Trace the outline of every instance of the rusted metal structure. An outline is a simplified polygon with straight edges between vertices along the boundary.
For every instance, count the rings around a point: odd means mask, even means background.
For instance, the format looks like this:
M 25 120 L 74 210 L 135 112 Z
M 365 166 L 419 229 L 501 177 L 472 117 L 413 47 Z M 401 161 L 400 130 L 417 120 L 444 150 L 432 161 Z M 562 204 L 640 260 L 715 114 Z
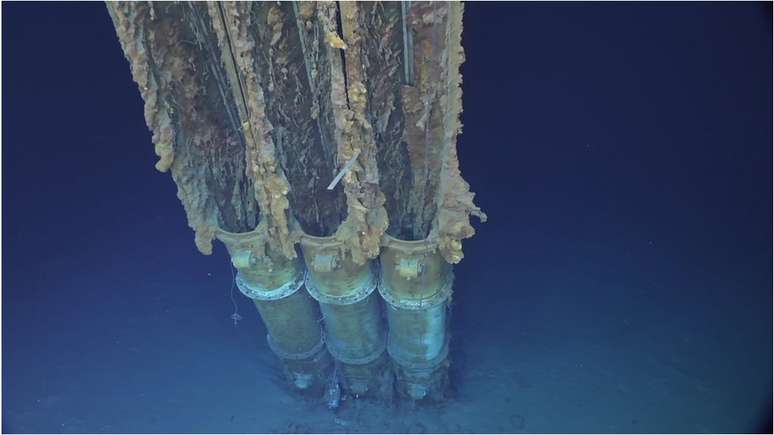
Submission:
M 461 241 L 474 235 L 470 214 L 485 220 L 459 170 L 456 143 L 461 127 L 462 4 L 441 2 L 262 2 L 258 3 L 120 2 L 106 4 L 145 104 L 145 118 L 153 136 L 159 171 L 171 173 L 200 251 L 210 255 L 214 238 L 225 243 L 237 271 L 237 287 L 254 301 L 269 332 L 269 346 L 282 359 L 289 382 L 297 389 L 317 394 L 339 379 L 345 391 L 354 396 L 390 397 L 395 391 L 409 399 L 443 398 L 447 382 L 449 340 L 447 310 L 453 282 L 452 266 L 463 258 Z

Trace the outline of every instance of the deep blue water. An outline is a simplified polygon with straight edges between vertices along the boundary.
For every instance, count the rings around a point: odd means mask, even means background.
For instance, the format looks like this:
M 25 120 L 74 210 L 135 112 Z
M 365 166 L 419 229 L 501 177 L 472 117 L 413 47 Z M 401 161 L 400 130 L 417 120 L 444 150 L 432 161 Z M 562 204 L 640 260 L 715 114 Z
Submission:
M 772 3 L 561 3 L 467 4 L 465 17 L 464 132 L 459 143 L 462 171 L 490 219 L 465 246 L 466 258 L 457 266 L 453 313 L 453 363 L 457 396 L 443 408 L 389 408 L 360 404 L 335 417 L 319 403 L 300 400 L 283 389 L 275 359 L 264 342 L 265 330 L 247 299 L 238 297 L 242 322 L 232 325 L 229 262 L 221 244 L 210 258 L 197 253 L 171 178 L 154 170 L 155 155 L 142 115 L 142 104 L 103 4 L 3 3 L 2 267 L 2 432 L 257 432 L 350 431 L 423 432 L 771 432 L 772 365 Z

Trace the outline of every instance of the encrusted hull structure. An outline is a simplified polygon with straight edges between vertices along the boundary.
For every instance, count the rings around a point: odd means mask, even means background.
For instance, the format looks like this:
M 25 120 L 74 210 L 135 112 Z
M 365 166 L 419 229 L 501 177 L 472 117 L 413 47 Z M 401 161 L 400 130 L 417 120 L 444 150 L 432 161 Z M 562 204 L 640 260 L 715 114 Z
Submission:
M 269 344 L 283 361 L 290 384 L 304 391 L 318 391 L 339 381 L 351 395 L 389 399 L 393 392 L 412 400 L 444 398 L 449 363 L 448 304 L 452 290 L 452 266 L 463 258 L 461 241 L 474 235 L 470 214 L 485 220 L 459 170 L 456 145 L 461 126 L 462 3 L 452 2 L 162 2 L 111 2 L 106 4 L 145 104 L 145 116 L 159 160 L 156 169 L 171 173 L 200 251 L 210 255 L 215 237 L 228 246 L 242 292 L 253 299 L 269 331 Z

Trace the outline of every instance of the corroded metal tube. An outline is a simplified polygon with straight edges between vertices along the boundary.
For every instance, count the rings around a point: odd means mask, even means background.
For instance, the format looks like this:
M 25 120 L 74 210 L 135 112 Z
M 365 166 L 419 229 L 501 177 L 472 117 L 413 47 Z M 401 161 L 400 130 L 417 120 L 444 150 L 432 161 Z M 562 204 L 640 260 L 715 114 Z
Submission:
M 317 305 L 303 288 L 304 276 L 304 267 L 300 258 L 289 259 L 282 255 L 259 255 L 263 240 L 260 231 L 238 234 L 219 231 L 217 237 L 226 245 L 234 265 L 237 269 L 236 285 L 243 294 L 253 300 L 268 331 L 267 340 L 270 348 L 282 361 L 286 379 L 298 390 L 316 393 L 322 392 L 327 384 L 327 380 L 332 370 L 332 361 L 325 347 L 324 334 L 319 323 L 320 313 Z
M 330 237 L 317 237 L 302 235 L 301 244 L 308 270 L 306 284 L 309 294 L 319 302 L 327 332 L 326 346 L 339 365 L 344 388 L 357 397 L 365 394 L 385 399 L 392 397 L 392 375 L 389 369 L 389 360 L 385 352 L 386 338 L 380 308 L 379 298 L 376 293 L 376 276 L 370 263 L 358 265 L 342 254 L 341 243 Z
M 452 291 L 453 273 L 450 265 L 442 257 L 435 244 L 426 240 L 414 241 L 405 241 L 384 235 L 384 246 L 380 258 L 381 272 L 379 291 L 387 306 L 386 310 L 389 327 L 388 352 L 395 363 L 398 393 L 418 401 L 427 397 L 437 400 L 443 399 L 448 383 L 448 302 Z

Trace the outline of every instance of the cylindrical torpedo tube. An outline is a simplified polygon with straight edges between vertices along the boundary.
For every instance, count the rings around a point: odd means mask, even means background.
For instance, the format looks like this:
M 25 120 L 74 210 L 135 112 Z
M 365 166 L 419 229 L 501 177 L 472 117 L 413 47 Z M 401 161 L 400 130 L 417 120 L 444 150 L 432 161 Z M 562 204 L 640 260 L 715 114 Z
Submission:
M 263 251 L 264 236 L 256 230 L 248 233 L 230 233 L 220 230 L 216 236 L 227 246 L 232 263 L 237 270 L 236 285 L 243 294 L 253 300 L 268 331 L 267 339 L 270 348 L 282 361 L 286 378 L 295 389 L 314 394 L 324 391 L 333 368 L 332 360 L 325 347 L 325 337 L 319 320 L 321 315 L 318 306 L 303 287 L 305 271 L 301 258 L 288 259 L 282 255 L 269 253 L 260 256 L 255 253 Z
M 451 266 L 442 258 L 435 244 L 426 240 L 414 241 L 404 241 L 385 235 L 380 260 L 381 269 L 379 291 L 386 304 L 387 319 L 389 325 L 388 352 L 395 364 L 397 390 L 402 396 L 417 400 L 428 398 L 441 401 L 448 386 L 448 350 L 449 342 L 447 330 L 448 304 L 452 290 L 453 274 Z
M 306 285 L 308 291 L 320 304 L 327 333 L 326 344 L 330 353 L 337 362 L 345 390 L 356 397 L 366 395 L 382 399 L 391 399 L 393 386 L 389 360 L 385 352 L 386 336 L 381 314 L 379 298 L 375 291 L 377 282 L 374 269 L 370 262 L 359 266 L 343 254 L 342 244 L 331 237 L 318 237 L 303 235 L 300 241 L 308 271 Z

